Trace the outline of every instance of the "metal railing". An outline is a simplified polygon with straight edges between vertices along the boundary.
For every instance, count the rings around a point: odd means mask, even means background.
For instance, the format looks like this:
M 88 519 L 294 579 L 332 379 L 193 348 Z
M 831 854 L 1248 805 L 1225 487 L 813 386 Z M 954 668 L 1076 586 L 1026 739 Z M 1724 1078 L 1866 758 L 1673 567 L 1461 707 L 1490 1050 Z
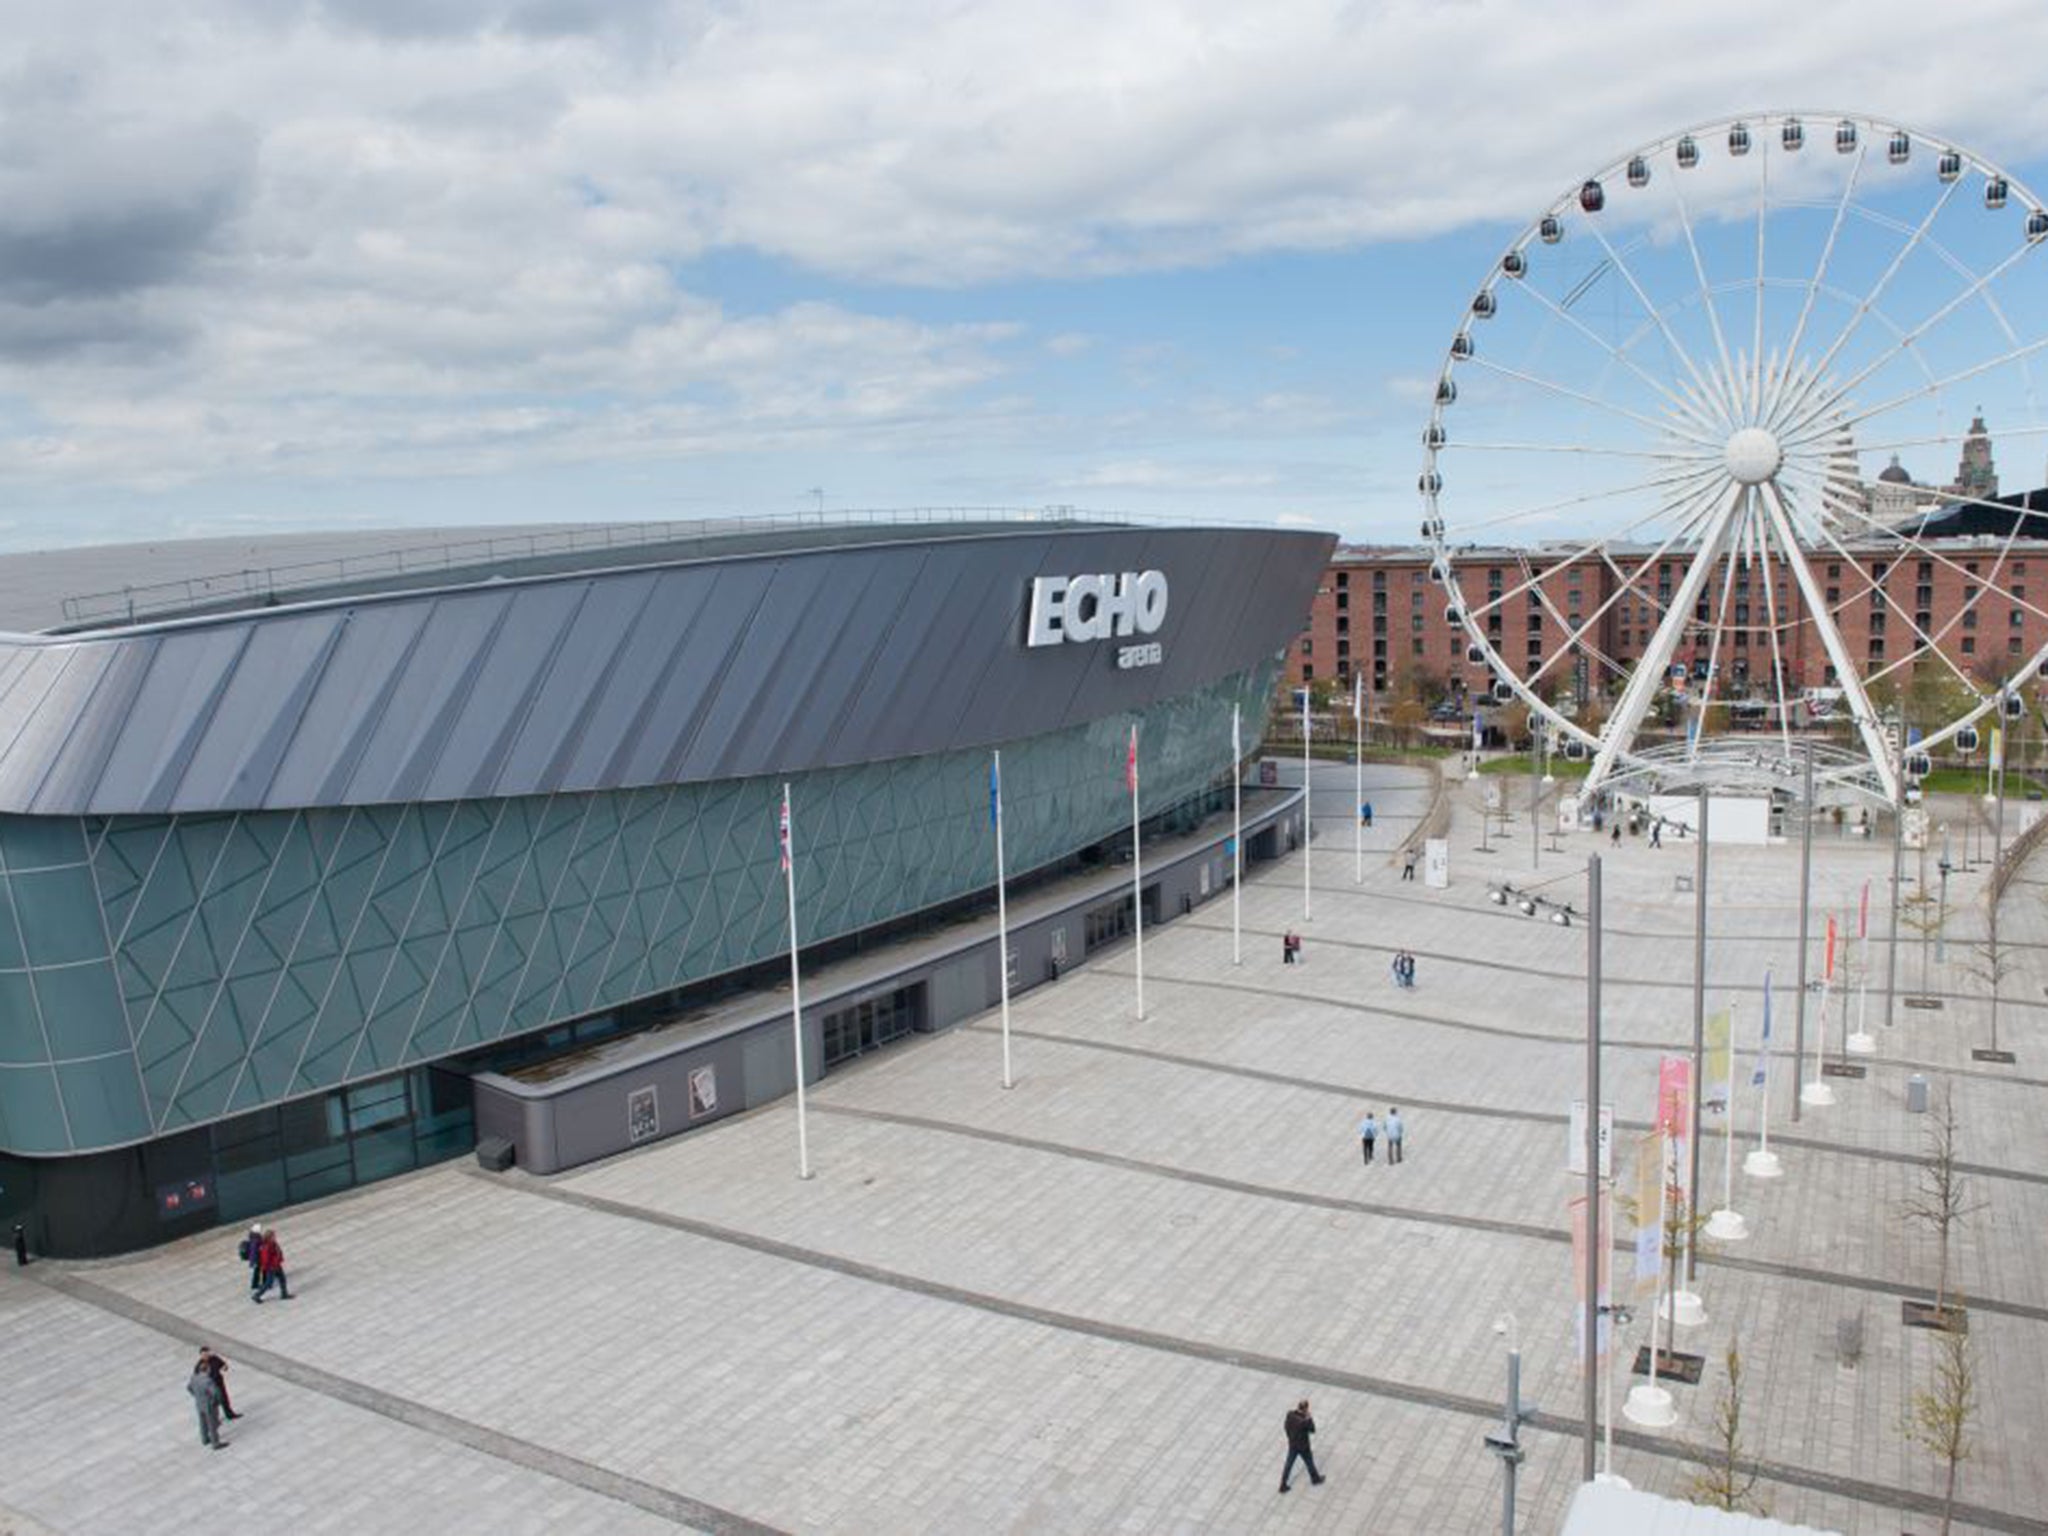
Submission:
M 375 580 L 437 574 L 519 560 L 649 547 L 700 539 L 747 536 L 800 528 L 981 522 L 1069 524 L 1096 521 L 1119 523 L 1148 520 L 1127 514 L 1093 513 L 1068 505 L 1029 508 L 969 507 L 822 510 L 716 519 L 556 526 L 432 544 L 401 545 L 365 553 L 239 569 L 65 597 L 61 606 L 66 628 L 126 623 L 222 604 L 271 602 L 293 594 Z

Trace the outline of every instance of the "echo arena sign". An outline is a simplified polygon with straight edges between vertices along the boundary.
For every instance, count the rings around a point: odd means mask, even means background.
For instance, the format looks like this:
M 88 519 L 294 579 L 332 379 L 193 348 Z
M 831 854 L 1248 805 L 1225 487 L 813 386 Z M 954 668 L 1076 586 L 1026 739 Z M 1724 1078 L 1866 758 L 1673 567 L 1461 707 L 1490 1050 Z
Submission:
M 1026 645 L 1036 647 L 1156 634 L 1163 624 L 1168 606 L 1168 583 L 1164 572 L 1154 569 L 1141 572 L 1034 578 L 1032 584 Z M 1156 641 L 1120 646 L 1115 659 L 1120 670 L 1156 665 L 1163 659 L 1162 646 Z

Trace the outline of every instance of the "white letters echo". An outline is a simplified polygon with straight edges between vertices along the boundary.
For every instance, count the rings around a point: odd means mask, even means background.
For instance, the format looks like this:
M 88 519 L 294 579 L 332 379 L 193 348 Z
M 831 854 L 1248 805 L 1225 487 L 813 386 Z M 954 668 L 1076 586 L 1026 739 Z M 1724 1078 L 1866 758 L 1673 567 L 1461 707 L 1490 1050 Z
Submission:
M 1038 577 L 1032 583 L 1027 644 L 1032 647 L 1156 633 L 1163 623 L 1168 605 L 1168 583 L 1164 572 L 1155 569 L 1137 573 L 1083 575 L 1074 577 Z

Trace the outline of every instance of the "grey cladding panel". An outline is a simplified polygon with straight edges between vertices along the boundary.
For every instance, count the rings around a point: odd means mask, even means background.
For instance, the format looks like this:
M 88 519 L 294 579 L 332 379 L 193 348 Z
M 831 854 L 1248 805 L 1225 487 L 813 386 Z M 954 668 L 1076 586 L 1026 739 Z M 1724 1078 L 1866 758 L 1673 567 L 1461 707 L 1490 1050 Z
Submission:
M 1264 662 L 1298 633 L 1333 540 L 1304 532 L 1072 529 L 962 534 L 477 585 L 453 591 L 277 609 L 73 638 L 0 637 L 0 812 L 119 813 L 184 810 L 233 810 L 608 789 L 793 772 L 1001 743 L 1133 711 Z M 1030 580 L 1039 575 L 1115 574 L 1155 567 L 1167 572 L 1171 592 L 1158 667 L 1118 670 L 1116 650 L 1142 636 L 1027 648 L 1024 630 Z

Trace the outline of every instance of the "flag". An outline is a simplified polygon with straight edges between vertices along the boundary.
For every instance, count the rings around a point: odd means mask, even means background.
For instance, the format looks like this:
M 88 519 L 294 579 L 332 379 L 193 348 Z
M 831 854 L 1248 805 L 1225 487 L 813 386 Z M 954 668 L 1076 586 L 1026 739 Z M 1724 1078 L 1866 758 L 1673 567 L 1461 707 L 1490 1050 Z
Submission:
M 1234 707 L 1232 721 L 1232 746 L 1234 762 L 1241 762 L 1243 755 L 1241 743 L 1240 712 Z
M 1832 981 L 1835 964 L 1837 929 L 1836 921 L 1833 915 L 1829 915 L 1826 921 L 1826 935 L 1824 955 L 1824 978 Z
M 1137 726 L 1133 724 L 1130 731 L 1125 774 L 1126 787 L 1131 793 L 1136 793 L 1138 782 L 1138 769 L 1137 762 L 1138 740 Z M 1306 707 L 1303 714 L 1306 718 Z
M 1767 1082 L 1767 1060 L 1771 1031 L 1772 1004 L 1771 997 L 1771 972 L 1767 970 L 1764 986 L 1762 1028 L 1757 1057 L 1752 1075 L 1752 1085 L 1760 1087 Z
M 790 871 L 792 866 L 791 849 L 791 820 L 788 788 L 785 784 L 779 816 L 779 826 L 780 866 L 782 871 L 786 873 Z
M 999 827 L 1001 818 L 1000 801 L 999 767 L 997 760 L 992 758 L 989 779 L 989 811 L 991 828 Z
M 1665 1056 L 1660 1062 L 1656 1127 L 1667 1135 L 1682 1137 L 1687 1133 L 1689 1117 L 1690 1061 L 1684 1056 Z
M 1732 1059 L 1731 1043 L 1732 1023 L 1730 1012 L 1726 1009 L 1707 1016 L 1704 1024 L 1702 1093 L 1704 1106 L 1725 1109 L 1731 1095 Z
M 1868 926 L 1870 891 L 1870 883 L 1867 878 L 1863 885 L 1859 911 L 1858 938 L 1863 940 L 1868 934 Z
M 1993 774 L 2001 771 L 2003 754 L 2003 726 L 1993 725 L 1990 736 L 1990 753 L 1988 767 Z
M 1654 1296 L 1661 1276 L 1662 1234 L 1659 1228 L 1660 1204 L 1663 1187 L 1662 1137 L 1648 1132 L 1638 1139 L 1635 1187 L 1635 1252 L 1634 1275 L 1638 1297 Z
M 1480 716 L 1475 710 L 1472 723 L 1473 734 L 1472 743 L 1473 752 L 1483 751 L 1484 741 L 1484 734 L 1482 721 Z
M 1362 723 L 1363 713 L 1363 671 L 1354 673 L 1354 721 L 1355 727 Z

